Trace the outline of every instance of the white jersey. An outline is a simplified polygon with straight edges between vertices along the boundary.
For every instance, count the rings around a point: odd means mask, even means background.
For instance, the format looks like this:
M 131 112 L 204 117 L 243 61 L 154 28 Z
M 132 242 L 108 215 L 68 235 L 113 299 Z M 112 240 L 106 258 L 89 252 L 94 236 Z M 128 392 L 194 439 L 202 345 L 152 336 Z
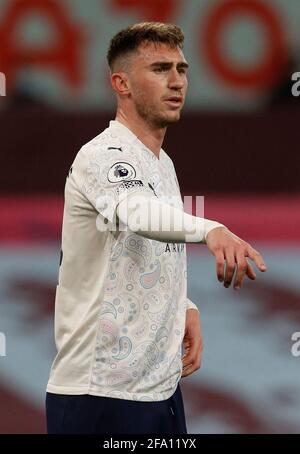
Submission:
M 48 392 L 62 394 L 87 394 L 132 400 L 151 401 L 165 400 L 175 392 L 182 371 L 181 350 L 185 327 L 186 308 L 195 306 L 187 298 L 186 244 L 164 243 L 148 239 L 130 231 L 112 231 L 110 227 L 118 202 L 131 191 L 145 191 L 175 206 L 183 208 L 175 170 L 172 161 L 162 149 L 158 158 L 128 129 L 117 121 L 111 121 L 108 128 L 79 151 L 70 170 L 65 189 L 65 201 L 62 238 L 62 255 L 55 304 L 55 339 L 58 352 L 53 364 L 47 388 Z M 106 224 L 108 229 L 98 227 Z

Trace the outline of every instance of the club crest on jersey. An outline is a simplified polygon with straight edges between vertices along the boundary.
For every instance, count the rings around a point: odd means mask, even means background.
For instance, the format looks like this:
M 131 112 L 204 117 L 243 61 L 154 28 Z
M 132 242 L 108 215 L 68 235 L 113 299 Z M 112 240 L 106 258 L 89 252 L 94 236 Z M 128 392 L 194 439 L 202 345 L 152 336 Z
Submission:
M 109 169 L 108 174 L 108 180 L 112 183 L 114 183 L 125 180 L 130 180 L 135 178 L 136 174 L 136 172 L 132 165 L 128 163 L 124 162 L 119 162 L 117 163 L 116 163 Z

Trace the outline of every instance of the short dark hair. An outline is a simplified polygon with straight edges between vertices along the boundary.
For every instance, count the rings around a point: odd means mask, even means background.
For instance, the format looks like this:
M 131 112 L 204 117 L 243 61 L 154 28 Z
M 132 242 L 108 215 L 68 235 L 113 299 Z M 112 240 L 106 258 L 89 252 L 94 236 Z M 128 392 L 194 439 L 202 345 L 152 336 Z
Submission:
M 110 68 L 112 69 L 114 63 L 119 57 L 136 50 L 142 42 L 159 43 L 163 43 L 167 44 L 171 47 L 176 47 L 183 48 L 184 34 L 182 30 L 177 25 L 157 22 L 140 22 L 132 25 L 118 32 L 111 40 L 107 54 L 107 60 Z

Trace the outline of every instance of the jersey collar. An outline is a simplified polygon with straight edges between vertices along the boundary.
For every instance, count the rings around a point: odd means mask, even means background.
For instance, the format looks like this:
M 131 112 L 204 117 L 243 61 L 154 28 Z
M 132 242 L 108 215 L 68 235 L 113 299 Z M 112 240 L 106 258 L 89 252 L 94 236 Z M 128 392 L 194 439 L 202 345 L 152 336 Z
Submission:
M 160 161 L 163 154 L 163 150 L 161 147 L 160 154 L 160 159 L 158 159 L 154 153 L 148 148 L 147 148 L 145 144 L 139 140 L 137 136 L 128 128 L 117 120 L 111 120 L 109 123 L 109 129 L 111 130 L 119 136 L 121 136 L 131 143 L 135 143 L 136 144 L 148 154 L 150 153 L 153 161 Z

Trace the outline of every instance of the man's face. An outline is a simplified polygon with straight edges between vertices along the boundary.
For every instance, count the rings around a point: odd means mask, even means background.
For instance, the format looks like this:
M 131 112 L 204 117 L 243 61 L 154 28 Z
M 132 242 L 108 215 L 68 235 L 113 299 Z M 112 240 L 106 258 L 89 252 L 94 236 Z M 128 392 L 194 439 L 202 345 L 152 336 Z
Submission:
M 165 44 L 144 43 L 139 48 L 130 58 L 130 64 L 129 77 L 131 90 L 130 94 L 136 110 L 141 117 L 151 124 L 160 127 L 165 127 L 179 120 L 181 110 L 183 106 L 187 89 L 187 69 L 188 65 L 180 48 L 173 48 Z

